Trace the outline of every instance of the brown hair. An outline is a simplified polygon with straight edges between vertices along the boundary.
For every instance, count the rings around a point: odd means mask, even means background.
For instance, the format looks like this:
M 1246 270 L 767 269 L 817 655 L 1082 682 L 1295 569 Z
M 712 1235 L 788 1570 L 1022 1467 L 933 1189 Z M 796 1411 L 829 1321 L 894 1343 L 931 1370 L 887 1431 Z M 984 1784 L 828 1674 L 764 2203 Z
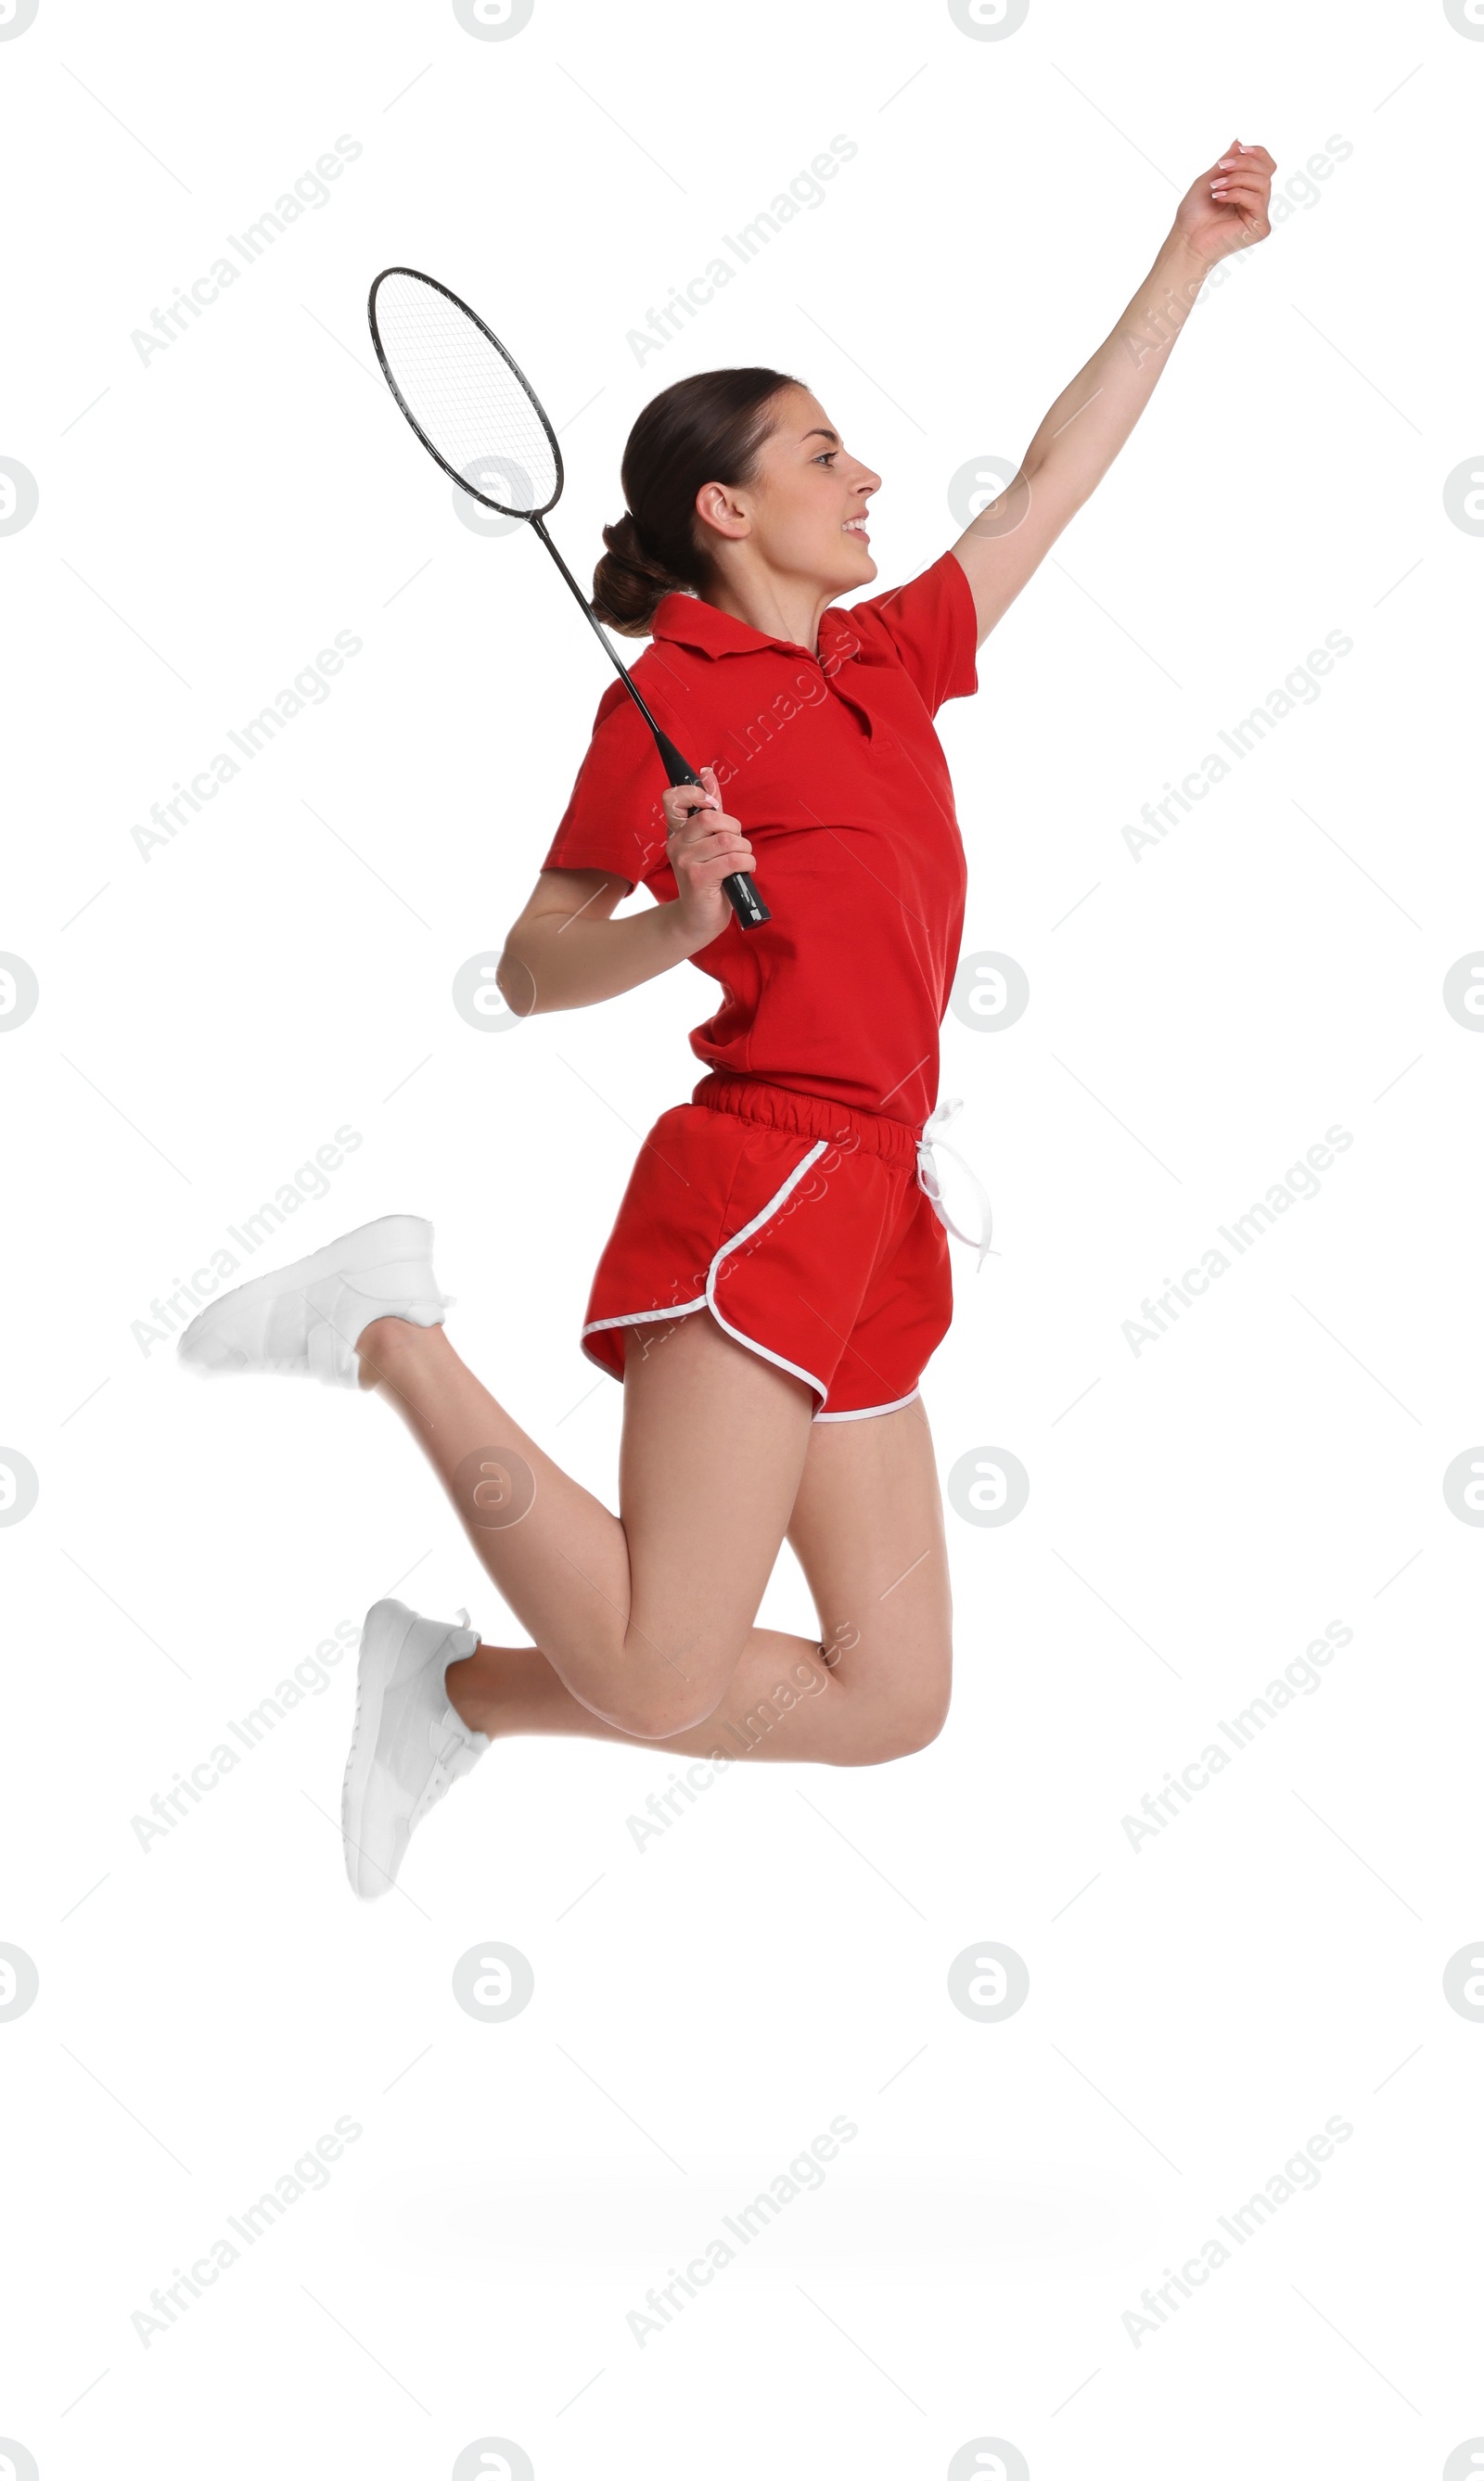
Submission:
M 647 636 L 657 608 L 665 595 L 676 590 L 704 590 L 709 563 L 696 539 L 695 496 L 708 481 L 736 485 L 753 480 L 759 452 L 775 426 L 768 409 L 780 391 L 802 383 L 773 369 L 748 367 L 699 374 L 676 382 L 648 404 L 633 426 L 624 453 L 620 474 L 627 508 L 618 521 L 602 529 L 606 550 L 594 572 L 591 608 L 596 617 L 626 636 Z

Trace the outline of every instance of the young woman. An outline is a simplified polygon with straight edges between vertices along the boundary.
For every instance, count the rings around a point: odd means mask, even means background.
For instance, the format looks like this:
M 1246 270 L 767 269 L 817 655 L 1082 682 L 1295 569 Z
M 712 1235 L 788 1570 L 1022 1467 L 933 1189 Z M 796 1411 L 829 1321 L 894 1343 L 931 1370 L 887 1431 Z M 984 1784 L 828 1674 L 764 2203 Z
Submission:
M 181 1356 L 202 1369 L 303 1371 L 383 1395 L 434 1464 L 487 1572 L 534 1643 L 505 1648 L 386 1601 L 367 1614 L 344 1815 L 348 1871 L 362 1896 L 391 1887 L 415 1825 L 497 1737 L 545 1733 L 663 1744 L 666 1755 L 872 1764 L 922 1749 L 941 1728 L 950 1696 L 950 1594 L 936 1472 L 918 1379 L 951 1318 L 947 1238 L 929 1188 L 938 1033 L 958 958 L 966 868 L 933 713 L 976 687 L 975 653 L 1127 440 L 1211 266 L 1266 234 L 1272 156 L 1237 144 L 1190 188 L 1151 271 L 1110 334 L 1044 417 L 1012 485 L 910 585 L 837 612 L 835 600 L 875 578 L 866 518 L 881 479 L 848 450 L 807 387 L 772 370 L 716 371 L 674 384 L 635 424 L 621 470 L 627 506 L 594 575 L 594 613 L 651 645 L 634 666 L 647 702 L 684 748 L 707 755 L 701 787 L 661 792 L 653 740 L 617 681 L 602 699 L 590 746 L 531 899 L 508 936 L 500 987 L 518 1013 L 593 1005 L 690 958 L 721 986 L 721 1005 L 691 1039 L 707 1070 L 691 1101 L 663 1113 L 642 1149 L 594 1280 L 583 1345 L 625 1388 L 617 1517 L 566 1476 L 462 1363 L 445 1334 L 427 1222 L 391 1216 L 213 1303 L 182 1337 Z M 822 1635 L 810 1640 L 753 1624 L 778 1548 L 787 1537 L 809 1582 Z M 752 872 L 772 919 L 743 932 L 721 890 L 735 871 Z M 619 920 L 614 907 L 639 882 L 657 901 Z

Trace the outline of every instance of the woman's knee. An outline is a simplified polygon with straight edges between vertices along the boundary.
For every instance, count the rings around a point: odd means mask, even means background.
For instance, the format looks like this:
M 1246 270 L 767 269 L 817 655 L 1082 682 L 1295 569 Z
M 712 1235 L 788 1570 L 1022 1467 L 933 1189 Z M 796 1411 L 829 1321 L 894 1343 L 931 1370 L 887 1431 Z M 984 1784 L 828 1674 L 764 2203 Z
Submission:
M 858 1729 L 842 1754 L 842 1763 L 859 1765 L 879 1764 L 923 1752 L 941 1735 L 950 1708 L 950 1684 L 946 1673 L 941 1682 L 916 1684 L 907 1691 L 861 1716 Z
M 871 1763 L 881 1763 L 921 1753 L 941 1735 L 947 1716 L 946 1703 L 941 1707 L 911 1709 L 884 1733 L 882 1745 Z

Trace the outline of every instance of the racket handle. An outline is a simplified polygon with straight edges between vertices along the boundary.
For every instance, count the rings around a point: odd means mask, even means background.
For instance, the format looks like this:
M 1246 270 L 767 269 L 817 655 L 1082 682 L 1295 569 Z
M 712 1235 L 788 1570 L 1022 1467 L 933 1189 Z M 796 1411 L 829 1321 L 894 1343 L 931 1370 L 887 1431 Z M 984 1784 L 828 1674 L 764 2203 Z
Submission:
M 767 923 L 771 917 L 749 875 L 739 871 L 722 881 L 722 890 L 742 929 L 748 930 Z M 666 736 L 654 726 L 656 741 L 672 787 L 687 785 L 700 787 L 700 778 Z
M 769 922 L 770 915 L 748 873 L 739 872 L 728 876 L 722 883 L 722 890 L 732 907 L 740 927 L 745 931 Z

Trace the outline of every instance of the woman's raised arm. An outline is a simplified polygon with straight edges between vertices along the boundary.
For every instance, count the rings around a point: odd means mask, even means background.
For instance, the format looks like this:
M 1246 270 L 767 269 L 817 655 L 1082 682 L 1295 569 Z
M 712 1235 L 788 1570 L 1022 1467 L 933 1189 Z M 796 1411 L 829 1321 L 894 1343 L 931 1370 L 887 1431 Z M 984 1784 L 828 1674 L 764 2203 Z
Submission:
M 1265 148 L 1234 142 L 1230 150 L 1193 183 L 1148 274 L 1097 352 L 1052 405 L 1032 439 L 1014 481 L 976 517 L 951 548 L 971 582 L 981 643 L 1107 470 L 1142 413 L 1211 268 L 1231 252 L 1267 237 L 1267 208 L 1275 162 Z

